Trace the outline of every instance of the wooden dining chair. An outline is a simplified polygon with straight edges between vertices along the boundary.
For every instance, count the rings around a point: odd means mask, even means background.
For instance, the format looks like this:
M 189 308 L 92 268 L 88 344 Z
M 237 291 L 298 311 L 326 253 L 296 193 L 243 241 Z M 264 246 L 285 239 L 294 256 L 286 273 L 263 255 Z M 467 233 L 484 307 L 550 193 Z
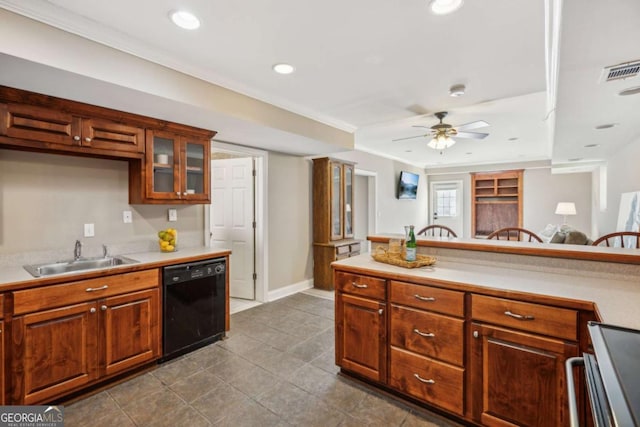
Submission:
M 417 235 L 421 235 L 439 237 L 450 237 L 457 238 L 457 234 L 453 230 L 448 227 L 443 225 L 434 224 L 425 227 L 418 232 Z
M 592 246 L 599 246 L 602 242 L 606 244 L 602 246 L 613 247 L 617 238 L 620 240 L 620 247 L 634 247 L 631 245 L 625 246 L 625 238 L 630 238 L 631 242 L 635 237 L 635 248 L 640 250 L 640 232 L 622 231 L 624 232 L 616 232 L 604 235 L 599 238 L 593 242 Z
M 487 239 L 504 240 L 508 240 L 527 241 L 532 242 L 536 241 L 538 242 L 542 242 L 542 239 L 536 235 L 536 234 L 529 230 L 517 227 L 504 227 L 506 228 L 499 229 L 493 232 L 487 236 Z

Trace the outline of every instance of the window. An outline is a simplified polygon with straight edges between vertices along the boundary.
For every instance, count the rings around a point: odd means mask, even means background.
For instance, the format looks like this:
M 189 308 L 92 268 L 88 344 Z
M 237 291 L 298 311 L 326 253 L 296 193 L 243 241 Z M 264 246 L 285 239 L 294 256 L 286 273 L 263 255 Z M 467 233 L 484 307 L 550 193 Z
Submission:
M 457 212 L 456 208 L 457 204 L 457 190 L 453 189 L 447 190 L 436 190 L 436 212 L 439 217 L 457 217 Z

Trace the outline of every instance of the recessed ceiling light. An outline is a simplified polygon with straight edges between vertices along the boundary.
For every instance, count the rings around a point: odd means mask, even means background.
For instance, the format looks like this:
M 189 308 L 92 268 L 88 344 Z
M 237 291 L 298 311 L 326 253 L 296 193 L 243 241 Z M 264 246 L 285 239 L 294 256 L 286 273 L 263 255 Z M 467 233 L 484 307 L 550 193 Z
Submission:
M 451 13 L 459 9 L 463 5 L 463 0 L 430 0 L 429 5 L 431 12 L 437 15 L 443 15 Z
M 583 146 L 586 148 L 593 148 L 598 147 L 601 145 L 599 144 L 588 144 Z
M 619 93 L 620 96 L 625 96 L 639 94 L 640 92 L 640 86 L 635 86 L 637 87 L 633 87 L 625 89 L 620 92 Z
M 612 128 L 618 125 L 618 123 L 607 123 L 609 124 L 604 124 L 596 126 L 595 127 L 596 130 L 600 130 Z
M 461 84 L 459 84 L 451 86 L 450 91 L 450 96 L 455 97 L 459 97 L 465 94 L 465 89 L 466 89 L 465 85 Z
M 170 12 L 169 16 L 173 23 L 181 28 L 191 30 L 196 29 L 200 27 L 200 20 L 196 16 L 189 12 L 182 10 L 176 10 Z
M 276 73 L 283 74 L 289 74 L 294 73 L 295 69 L 292 65 L 285 63 L 280 63 L 273 65 L 273 69 Z

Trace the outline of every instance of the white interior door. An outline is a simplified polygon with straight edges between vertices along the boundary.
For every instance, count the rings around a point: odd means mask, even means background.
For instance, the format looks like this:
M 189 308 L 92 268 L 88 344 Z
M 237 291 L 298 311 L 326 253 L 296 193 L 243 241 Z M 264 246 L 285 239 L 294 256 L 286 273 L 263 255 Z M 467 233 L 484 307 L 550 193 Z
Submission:
M 254 279 L 255 263 L 254 191 L 253 157 L 211 160 L 212 199 L 210 213 L 211 247 L 231 249 L 232 253 L 230 261 L 230 297 L 255 300 L 255 283 Z
M 437 224 L 446 226 L 452 229 L 459 237 L 463 237 L 463 185 L 462 181 L 449 181 L 445 182 L 431 182 L 430 224 Z

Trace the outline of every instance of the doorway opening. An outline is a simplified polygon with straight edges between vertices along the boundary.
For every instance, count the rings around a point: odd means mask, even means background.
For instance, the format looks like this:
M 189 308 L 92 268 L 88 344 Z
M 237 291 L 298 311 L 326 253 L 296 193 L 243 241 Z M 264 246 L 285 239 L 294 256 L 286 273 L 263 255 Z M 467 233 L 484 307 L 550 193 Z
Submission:
M 377 191 L 377 173 L 371 171 L 355 168 L 354 215 L 354 239 L 362 241 L 361 246 L 361 253 L 365 253 L 370 252 L 370 246 L 371 242 L 367 240 L 367 235 L 375 235 L 377 232 L 377 223 L 376 219 L 377 205 L 376 197 Z
M 441 181 L 431 182 L 430 186 L 429 219 L 430 217 L 429 225 L 436 224 L 447 226 L 453 230 L 459 237 L 463 237 L 463 220 L 464 216 L 463 211 L 463 183 L 460 179 L 455 181 Z
M 211 247 L 231 249 L 229 288 L 231 314 L 252 307 L 265 301 L 268 287 L 267 275 L 266 186 L 267 152 L 220 142 L 213 141 L 211 147 L 211 204 L 205 207 L 205 241 Z

